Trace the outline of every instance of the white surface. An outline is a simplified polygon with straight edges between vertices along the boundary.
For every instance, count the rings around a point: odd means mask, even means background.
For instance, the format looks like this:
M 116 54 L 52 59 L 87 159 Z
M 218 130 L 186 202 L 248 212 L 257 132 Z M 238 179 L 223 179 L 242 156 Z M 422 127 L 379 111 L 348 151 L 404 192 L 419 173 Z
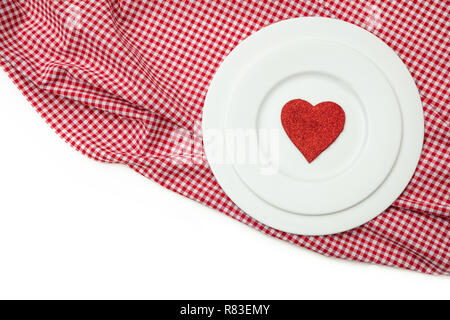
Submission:
M 398 269 L 327 258 L 261 234 L 234 220 L 167 190 L 124 167 L 99 163 L 87 158 L 66 145 L 44 122 L 10 81 L 4 72 L 0 70 L 0 91 L 2 99 L 0 115 L 0 298 L 211 298 L 269 298 L 301 299 L 306 298 L 450 298 L 450 277 L 435 277 Z
M 324 101 L 337 102 L 346 112 L 346 125 L 341 136 L 310 165 L 290 162 L 273 175 L 262 174 L 261 165 L 255 164 L 217 163 L 213 155 L 218 153 L 216 140 L 205 139 L 205 151 L 215 176 L 229 197 L 243 210 L 256 219 L 274 228 L 294 233 L 310 235 L 332 234 L 356 227 L 372 219 L 387 208 L 405 188 L 415 170 L 422 147 L 423 135 L 423 118 L 421 101 L 412 77 L 394 51 L 372 34 L 357 26 L 334 19 L 311 17 L 286 20 L 265 27 L 243 41 L 229 54 L 216 73 L 209 89 L 204 109 L 203 123 L 204 135 L 211 131 L 278 129 L 280 137 L 279 159 L 291 158 L 292 149 L 288 138 L 281 129 L 280 112 L 285 102 L 295 98 L 307 100 L 314 104 Z M 362 148 L 358 148 L 359 140 L 354 132 L 346 133 L 352 122 L 359 121 L 357 108 L 363 109 L 365 123 L 362 129 L 366 136 Z M 285 172 L 296 167 L 300 175 L 315 165 L 320 167 L 329 175 L 324 179 L 320 169 L 315 170 L 314 180 Z M 354 149 L 347 152 L 335 152 L 343 144 L 355 145 Z M 322 82 L 319 89 L 314 87 L 318 75 L 326 76 L 328 81 Z M 358 103 L 356 107 L 347 102 L 349 92 Z M 229 139 L 225 138 L 224 151 L 228 152 Z M 273 121 L 260 121 L 268 113 Z M 343 171 L 341 163 L 349 163 Z M 327 202 L 320 201 L 325 193 Z M 301 153 L 297 152 L 298 160 L 302 159 Z M 335 90 L 340 86 L 348 90 Z

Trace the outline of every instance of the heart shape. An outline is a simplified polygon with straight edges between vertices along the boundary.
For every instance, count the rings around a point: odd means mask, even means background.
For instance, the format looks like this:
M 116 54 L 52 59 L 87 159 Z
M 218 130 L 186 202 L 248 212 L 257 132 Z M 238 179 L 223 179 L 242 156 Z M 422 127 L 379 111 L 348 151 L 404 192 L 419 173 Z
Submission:
M 283 106 L 281 113 L 281 119 L 282 125 L 289 138 L 304 156 L 309 164 L 334 142 L 343 130 L 345 122 L 345 113 L 341 107 L 337 104 L 332 102 L 324 102 L 320 103 L 315 106 L 304 100 L 300 99 L 296 99 L 288 102 Z

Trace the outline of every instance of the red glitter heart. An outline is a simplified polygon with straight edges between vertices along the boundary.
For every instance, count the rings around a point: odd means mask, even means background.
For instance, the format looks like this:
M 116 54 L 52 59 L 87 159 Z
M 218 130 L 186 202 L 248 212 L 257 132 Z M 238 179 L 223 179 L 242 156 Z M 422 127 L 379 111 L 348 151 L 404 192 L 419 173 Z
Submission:
M 309 163 L 313 161 L 318 156 L 334 142 L 343 130 L 345 122 L 345 114 L 342 108 L 338 104 L 331 102 L 322 102 L 313 107 L 309 102 L 299 99 L 294 99 L 285 104 L 281 112 L 281 121 L 284 129 L 288 136 L 294 144 L 301 152 Z

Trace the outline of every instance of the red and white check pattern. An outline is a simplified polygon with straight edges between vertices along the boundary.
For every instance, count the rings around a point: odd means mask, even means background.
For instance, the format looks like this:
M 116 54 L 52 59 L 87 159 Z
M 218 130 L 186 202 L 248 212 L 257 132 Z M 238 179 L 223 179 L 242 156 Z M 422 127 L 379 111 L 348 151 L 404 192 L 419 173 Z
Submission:
M 406 268 L 431 274 L 450 274 L 450 188 L 449 71 L 449 2 L 440 0 L 352 1 L 313 0 L 309 1 L 248 1 L 88 0 L 84 1 L 40 0 L 1 0 L 0 5 L 0 63 L 31 103 L 55 131 L 71 145 L 85 154 L 100 161 L 126 164 L 144 176 L 151 178 L 167 188 L 218 210 L 267 234 L 329 256 Z M 394 204 L 379 216 L 361 227 L 337 235 L 310 237 L 284 233 L 261 224 L 244 213 L 224 194 L 205 161 L 172 161 L 175 143 L 170 134 L 177 130 L 184 130 L 198 140 L 198 124 L 201 120 L 203 102 L 210 82 L 221 61 L 239 42 L 262 27 L 281 20 L 301 16 L 323 16 L 341 19 L 365 28 L 378 36 L 397 52 L 411 72 L 421 93 L 425 117 L 425 142 L 420 163 L 413 178 L 407 188 Z M 196 153 L 202 154 L 201 144 Z

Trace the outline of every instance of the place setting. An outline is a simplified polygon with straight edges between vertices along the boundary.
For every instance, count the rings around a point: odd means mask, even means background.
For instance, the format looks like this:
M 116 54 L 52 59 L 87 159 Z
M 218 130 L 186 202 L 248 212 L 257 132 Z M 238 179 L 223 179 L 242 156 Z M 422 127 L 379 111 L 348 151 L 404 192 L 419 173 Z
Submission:
M 337 233 L 354 228 L 374 218 L 392 204 L 405 188 L 414 172 L 421 152 L 424 132 L 422 105 L 417 88 L 406 67 L 392 49 L 372 34 L 354 25 L 334 19 L 315 17 L 307 17 L 282 21 L 261 29 L 240 43 L 226 58 L 216 72 L 208 91 L 203 114 L 203 130 L 206 156 L 213 172 L 223 190 L 240 208 L 255 219 L 276 229 L 292 233 L 307 235 L 323 235 Z

